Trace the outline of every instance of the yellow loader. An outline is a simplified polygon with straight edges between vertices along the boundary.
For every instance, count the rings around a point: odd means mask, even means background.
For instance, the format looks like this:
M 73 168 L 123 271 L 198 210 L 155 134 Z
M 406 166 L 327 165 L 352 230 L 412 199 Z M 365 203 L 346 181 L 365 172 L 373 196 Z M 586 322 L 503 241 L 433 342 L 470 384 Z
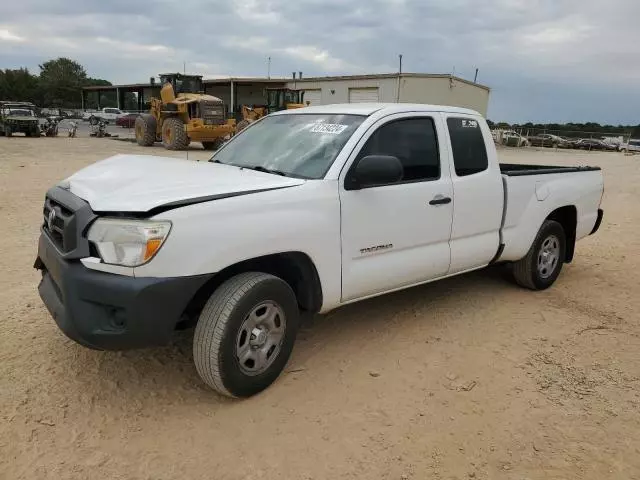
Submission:
M 300 90 L 295 90 L 284 88 L 266 88 L 265 93 L 267 101 L 267 105 L 250 107 L 245 105 L 242 106 L 242 110 L 243 120 L 237 123 L 236 132 L 239 132 L 255 121 L 270 113 L 287 109 L 302 108 L 306 106 L 303 102 L 304 95 L 304 91 Z
M 236 120 L 226 120 L 225 105 L 221 99 L 203 93 L 202 76 L 188 75 L 175 73 L 160 75 L 161 85 L 160 98 L 152 98 L 150 112 L 139 116 L 135 123 L 136 142 L 142 146 L 150 146 L 159 140 L 167 150 L 181 150 L 187 148 L 191 141 L 201 142 L 206 150 L 215 150 L 223 143 L 225 138 L 233 135 L 236 130 Z

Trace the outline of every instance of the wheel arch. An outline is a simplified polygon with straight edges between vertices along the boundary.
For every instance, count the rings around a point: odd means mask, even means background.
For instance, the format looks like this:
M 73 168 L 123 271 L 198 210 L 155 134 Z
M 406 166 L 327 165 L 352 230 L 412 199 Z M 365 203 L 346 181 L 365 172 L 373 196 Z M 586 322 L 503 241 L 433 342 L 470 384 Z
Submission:
M 572 205 L 568 205 L 556 209 L 547 216 L 545 220 L 552 220 L 558 222 L 564 229 L 566 237 L 566 242 L 565 263 L 571 263 L 574 256 L 576 239 L 577 219 L 577 211 L 576 207 Z
M 271 274 L 282 279 L 291 287 L 295 294 L 300 310 L 312 314 L 320 311 L 323 301 L 322 285 L 316 266 L 307 254 L 299 251 L 290 251 L 248 259 L 229 266 L 219 272 L 199 289 L 188 304 L 184 312 L 183 319 L 195 319 L 212 293 L 223 283 L 230 278 L 239 274 L 253 271 Z

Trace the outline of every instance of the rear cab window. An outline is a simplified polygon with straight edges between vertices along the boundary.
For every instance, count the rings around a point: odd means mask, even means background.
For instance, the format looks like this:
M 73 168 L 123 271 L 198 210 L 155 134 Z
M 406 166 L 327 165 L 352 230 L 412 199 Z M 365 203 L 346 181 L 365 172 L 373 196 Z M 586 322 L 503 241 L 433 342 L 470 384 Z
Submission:
M 484 171 L 488 169 L 488 156 L 484 137 L 479 122 L 473 118 L 455 117 L 450 117 L 446 119 L 451 142 L 455 172 L 458 177 L 466 176 L 476 174 Z

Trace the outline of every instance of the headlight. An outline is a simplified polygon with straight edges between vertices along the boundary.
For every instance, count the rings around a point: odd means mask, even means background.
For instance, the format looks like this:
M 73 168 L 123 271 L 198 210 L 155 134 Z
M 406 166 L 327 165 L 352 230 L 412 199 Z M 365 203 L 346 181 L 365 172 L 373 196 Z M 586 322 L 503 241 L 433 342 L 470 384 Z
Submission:
M 133 267 L 141 265 L 149 261 L 158 251 L 167 237 L 171 228 L 171 222 L 165 221 L 126 220 L 105 218 L 96 220 L 88 232 L 88 240 L 95 245 L 103 262 L 111 264 Z

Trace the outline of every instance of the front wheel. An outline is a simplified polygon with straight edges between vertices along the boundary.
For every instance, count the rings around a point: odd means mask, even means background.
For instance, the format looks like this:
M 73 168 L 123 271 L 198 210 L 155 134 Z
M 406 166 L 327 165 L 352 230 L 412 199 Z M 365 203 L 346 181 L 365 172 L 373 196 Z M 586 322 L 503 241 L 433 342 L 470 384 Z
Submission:
M 566 234 L 561 224 L 552 220 L 545 220 L 526 256 L 513 264 L 513 274 L 516 282 L 521 286 L 534 290 L 542 290 L 550 287 L 559 276 L 564 262 L 566 250 Z
M 291 353 L 299 325 L 299 312 L 295 295 L 290 286 L 280 278 L 264 273 L 250 272 L 238 275 L 226 281 L 212 294 L 199 317 L 194 336 L 193 353 L 196 369 L 205 383 L 221 394 L 232 397 L 248 397 L 265 389 L 274 382 L 284 368 Z
M 162 132 L 162 142 L 164 147 L 169 150 L 182 150 L 188 147 L 189 141 L 183 122 L 179 117 L 171 117 L 164 120 L 161 130 Z

